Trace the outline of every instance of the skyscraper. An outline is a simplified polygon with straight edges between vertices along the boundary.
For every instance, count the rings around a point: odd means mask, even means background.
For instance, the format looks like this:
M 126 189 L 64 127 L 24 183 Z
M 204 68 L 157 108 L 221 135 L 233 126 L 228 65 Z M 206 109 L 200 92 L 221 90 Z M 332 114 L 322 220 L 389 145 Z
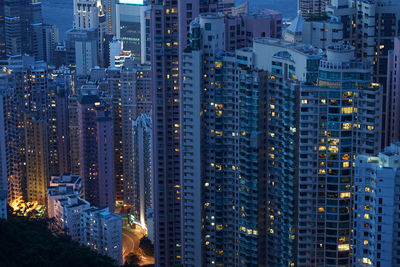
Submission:
M 50 177 L 49 173 L 47 127 L 46 121 L 39 117 L 38 114 L 32 113 L 33 114 L 25 113 L 25 121 L 26 165 L 27 201 L 34 202 L 36 201 L 39 205 L 47 206 L 47 193 Z
M 134 203 L 135 211 L 135 215 L 138 221 L 143 225 L 147 225 L 147 211 L 152 208 L 152 182 L 151 178 L 152 174 L 151 151 L 152 134 L 151 117 L 146 114 L 142 114 L 135 119 L 132 126 L 133 128 L 133 169 L 134 177 L 133 181 L 129 181 L 132 188 L 128 188 L 135 193 L 129 196 L 134 198 L 130 201 Z
M 326 0 L 298 0 L 298 8 L 299 12 L 303 17 L 307 18 L 313 15 L 318 15 L 324 12 L 325 12 L 325 7 L 328 1 Z
M 148 25 L 149 21 L 146 16 L 150 11 L 151 5 L 145 1 L 120 1 L 116 6 L 116 37 L 124 42 L 124 50 L 130 51 L 135 58 L 135 61 L 142 64 L 149 63 L 150 59 L 147 56 L 147 50 L 149 47 L 148 39 L 150 34 Z
M 114 191 L 113 141 L 112 128 L 112 119 L 109 113 L 101 103 L 99 97 L 95 94 L 80 94 L 78 102 L 78 115 L 79 137 L 79 151 L 80 173 L 83 182 L 84 194 L 84 198 L 92 205 L 100 207 L 108 207 L 112 212 L 115 208 Z
M 395 36 L 394 41 L 394 46 L 393 50 L 389 52 L 388 57 L 387 75 L 386 90 L 387 93 L 386 98 L 386 110 L 385 133 L 385 138 L 384 142 L 386 146 L 387 145 L 400 140 L 400 123 L 399 119 L 400 109 L 400 83 L 400 64 L 400 38 Z
M 356 158 L 354 190 L 353 231 L 353 266 L 398 266 L 400 263 L 400 254 L 398 253 L 400 248 L 400 217 L 400 200 L 399 190 L 400 184 L 399 161 L 400 143 L 394 143 L 376 156 L 361 155 Z
M 400 28 L 398 21 L 400 18 L 400 4 L 393 1 L 378 1 L 356 0 L 348 1 L 342 0 L 332 1 L 326 7 L 327 12 L 335 16 L 339 17 L 343 27 L 343 39 L 355 47 L 355 54 L 357 58 L 371 63 L 373 67 L 373 80 L 383 85 L 382 118 L 383 122 L 382 124 L 381 139 L 385 141 L 386 131 L 388 128 L 386 124 L 390 118 L 389 110 L 385 109 L 390 105 L 386 103 L 387 97 L 390 97 L 386 91 L 387 83 L 388 52 L 394 48 L 394 37 L 400 33 Z M 381 149 L 385 148 L 383 141 Z M 384 144 L 389 146 L 389 143 Z

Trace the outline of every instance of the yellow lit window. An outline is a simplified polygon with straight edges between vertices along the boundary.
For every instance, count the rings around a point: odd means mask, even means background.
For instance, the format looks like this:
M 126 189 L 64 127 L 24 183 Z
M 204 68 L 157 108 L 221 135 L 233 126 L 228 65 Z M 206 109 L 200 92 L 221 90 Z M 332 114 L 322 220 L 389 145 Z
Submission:
M 365 192 L 370 192 L 370 190 L 371 192 L 370 187 L 365 187 Z
M 339 244 L 338 246 L 338 250 L 341 251 L 346 251 L 350 250 L 350 245 L 348 244 Z
M 324 212 L 325 211 L 323 207 L 319 207 L 318 210 L 320 212 Z
M 321 103 L 324 104 L 326 104 L 326 99 L 321 99 Z
M 338 153 L 338 147 L 336 146 L 329 146 L 328 149 L 331 153 Z
M 351 129 L 352 125 L 352 123 L 343 123 L 342 125 L 342 129 L 347 130 Z
M 340 198 L 350 198 L 351 194 L 350 192 L 342 192 L 344 193 L 340 193 Z
M 349 162 L 343 162 L 343 168 L 347 168 L 351 165 L 350 164 Z
M 366 245 L 370 244 L 369 243 L 369 241 L 368 240 L 364 240 L 363 244 Z
M 325 169 L 319 169 L 319 174 L 325 174 L 326 173 Z
M 374 130 L 374 126 L 369 125 L 368 124 L 367 129 L 371 131 Z
M 217 62 L 216 60 L 215 65 L 215 67 L 220 68 L 222 67 L 222 62 Z
M 345 114 L 349 114 L 353 113 L 353 108 L 351 107 L 343 107 L 342 109 L 342 113 Z
M 367 219 L 367 221 L 370 217 L 370 215 L 366 213 L 365 215 L 364 213 L 364 219 Z
M 363 263 L 370 265 L 372 265 L 372 261 L 368 258 L 365 257 L 362 259 Z
M 344 154 L 342 157 L 343 160 L 349 160 L 350 159 L 350 155 L 348 154 Z
M 308 102 L 308 100 L 306 99 L 302 99 L 301 102 L 303 104 L 307 104 Z
M 319 151 L 326 151 L 326 146 L 319 146 Z

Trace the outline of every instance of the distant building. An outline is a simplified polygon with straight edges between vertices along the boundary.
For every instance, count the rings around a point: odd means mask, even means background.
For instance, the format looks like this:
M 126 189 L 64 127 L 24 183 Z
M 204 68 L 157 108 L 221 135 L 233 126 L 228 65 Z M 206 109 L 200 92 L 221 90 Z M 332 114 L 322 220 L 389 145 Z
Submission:
M 82 185 L 82 181 L 79 175 L 75 175 L 69 174 L 71 175 L 67 175 L 53 176 L 50 181 L 49 187 L 68 186 L 72 187 L 74 193 L 78 195 L 82 195 L 83 190 Z
M 133 206 L 135 209 L 135 215 L 137 220 L 143 225 L 147 225 L 147 211 L 153 207 L 152 202 L 153 185 L 152 184 L 152 161 L 151 157 L 152 141 L 152 123 L 151 118 L 148 114 L 143 114 L 133 121 L 133 176 L 131 181 L 125 181 L 130 184 L 126 185 L 130 190 L 126 193 L 133 193 L 128 197 L 133 198 L 128 202 L 133 202 Z
M 376 156 L 359 155 L 356 159 L 355 175 L 354 184 L 353 236 L 353 266 L 360 267 L 373 266 L 380 267 L 389 266 L 400 266 L 400 260 L 400 195 L 400 143 L 394 143 Z
M 98 28 L 92 29 L 72 29 L 67 32 L 67 39 L 66 43 L 67 55 L 67 59 L 66 59 L 68 67 L 76 67 L 76 75 L 87 75 L 91 69 L 98 65 L 98 54 L 99 56 L 98 47 Z
M 84 198 L 93 205 L 104 208 L 107 207 L 113 212 L 115 206 L 114 191 L 113 141 L 112 128 L 112 119 L 109 113 L 101 103 L 99 97 L 94 94 L 83 94 L 79 96 L 78 105 L 79 148 L 80 175 L 83 182 L 83 186 Z
M 122 0 L 116 6 L 116 37 L 124 42 L 124 50 L 131 52 L 138 64 L 144 64 L 150 61 L 148 53 L 149 43 L 149 18 L 148 14 L 151 8 L 150 2 L 140 0 L 136 1 L 126 0 Z
M 48 144 L 47 125 L 46 121 L 32 113 L 33 114 L 25 114 L 25 139 L 26 147 L 25 145 L 26 157 L 26 172 L 27 194 L 27 201 L 33 202 L 35 201 L 40 205 L 47 206 L 47 191 L 50 178 L 49 169 Z
M 328 1 L 326 0 L 298 0 L 298 9 L 302 16 L 306 18 L 311 16 L 317 14 L 317 15 L 322 13 L 325 12 L 325 7 Z
M 107 255 L 115 260 L 117 264 L 122 265 L 122 220 L 120 215 L 110 213 L 107 208 L 103 209 L 92 207 L 82 211 L 80 221 L 81 219 L 81 244 L 89 247 L 93 250 L 101 254 Z
M 394 37 L 394 49 L 388 53 L 388 57 L 387 76 L 386 89 L 387 93 L 386 98 L 386 106 L 385 137 L 385 145 L 389 145 L 394 142 L 400 141 L 400 37 Z

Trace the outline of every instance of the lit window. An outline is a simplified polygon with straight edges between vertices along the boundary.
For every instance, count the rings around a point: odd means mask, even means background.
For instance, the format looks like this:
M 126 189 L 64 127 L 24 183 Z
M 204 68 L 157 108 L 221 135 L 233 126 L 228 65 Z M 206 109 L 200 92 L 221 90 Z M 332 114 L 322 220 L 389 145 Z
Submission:
M 342 125 L 342 129 L 347 130 L 351 129 L 352 127 L 352 123 L 343 123 Z
M 350 192 L 342 192 L 344 193 L 340 193 L 340 198 L 350 198 L 351 194 Z
M 338 247 L 338 251 L 346 251 L 350 250 L 350 245 L 348 244 L 339 244 Z

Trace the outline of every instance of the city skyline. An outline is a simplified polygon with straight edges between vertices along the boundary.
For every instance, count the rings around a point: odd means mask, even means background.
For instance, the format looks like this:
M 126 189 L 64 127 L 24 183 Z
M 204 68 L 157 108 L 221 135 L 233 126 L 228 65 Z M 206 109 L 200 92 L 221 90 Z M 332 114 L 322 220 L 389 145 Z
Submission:
M 222 0 L 109 0 L 76 0 L 64 11 L 70 18 L 66 21 L 49 24 L 48 7 L 57 3 L 32 0 L 0 0 L 0 218 L 11 221 L 26 217 L 28 223 L 40 222 L 55 240 L 64 236 L 113 261 L 114 265 L 170 267 L 275 266 L 306 267 L 313 266 L 344 267 L 399 266 L 400 219 L 398 159 L 400 155 L 399 63 L 400 51 L 400 2 L 387 0 L 297 0 L 285 11 L 269 2 Z

